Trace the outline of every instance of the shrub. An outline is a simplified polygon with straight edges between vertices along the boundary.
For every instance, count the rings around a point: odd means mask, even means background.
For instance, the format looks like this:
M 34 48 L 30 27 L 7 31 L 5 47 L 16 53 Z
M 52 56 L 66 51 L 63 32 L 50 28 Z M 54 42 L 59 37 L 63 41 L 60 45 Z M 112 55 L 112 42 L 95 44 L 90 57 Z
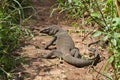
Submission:
M 19 65 L 17 64 L 20 64 L 22 60 L 20 59 L 23 59 L 19 56 L 15 56 L 12 54 L 15 49 L 19 47 L 20 41 L 24 38 L 25 34 L 26 33 L 22 30 L 26 29 L 22 27 L 23 20 L 27 18 L 28 16 L 29 15 L 24 15 L 25 11 L 25 10 L 29 8 L 29 9 L 32 8 L 29 3 L 31 2 L 28 0 L 0 0 L 0 76 L 1 74 L 0 78 L 6 79 L 12 76 L 11 75 L 10 73 L 12 69 L 17 68 L 15 67 Z

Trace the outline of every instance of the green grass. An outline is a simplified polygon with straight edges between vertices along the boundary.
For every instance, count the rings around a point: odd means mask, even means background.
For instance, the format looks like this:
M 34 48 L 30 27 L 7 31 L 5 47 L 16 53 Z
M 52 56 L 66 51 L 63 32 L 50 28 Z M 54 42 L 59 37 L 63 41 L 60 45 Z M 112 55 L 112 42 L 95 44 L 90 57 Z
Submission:
M 30 16 L 32 15 L 24 15 L 26 14 L 25 10 L 26 11 L 30 9 L 34 9 L 33 8 L 30 3 L 30 0 L 0 0 L 0 29 L 0 79 L 6 80 L 7 79 L 12 77 L 12 73 L 14 72 L 10 72 L 13 70 L 11 69 L 14 69 L 23 62 L 23 58 L 21 56 L 17 56 L 13 55 L 13 51 L 14 51 L 18 48 L 19 48 L 20 45 L 24 38 L 25 35 L 26 37 L 26 33 L 24 32 L 25 28 L 22 25 L 25 19 L 29 17 Z

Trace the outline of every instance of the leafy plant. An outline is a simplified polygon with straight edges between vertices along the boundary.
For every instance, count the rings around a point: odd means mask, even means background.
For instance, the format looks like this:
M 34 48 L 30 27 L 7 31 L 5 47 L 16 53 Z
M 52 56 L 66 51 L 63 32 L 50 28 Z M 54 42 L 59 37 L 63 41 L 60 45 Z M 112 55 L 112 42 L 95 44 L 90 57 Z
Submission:
M 81 15 L 85 12 L 84 5 L 82 4 L 82 0 L 66 0 L 68 1 L 61 0 L 57 0 L 59 4 L 59 8 L 62 7 L 60 11 L 60 13 L 63 12 L 67 12 L 70 16 L 74 17 L 83 16 Z
M 26 29 L 22 27 L 22 23 L 24 22 L 24 18 L 25 19 L 31 15 L 25 15 L 25 11 L 29 9 L 33 9 L 32 8 L 29 3 L 31 2 L 28 0 L 0 0 L 0 76 L 1 74 L 0 79 L 5 79 L 5 80 L 10 77 L 13 77 L 11 76 L 12 74 L 10 73 L 12 69 L 16 68 L 16 66 L 18 66 L 22 61 L 20 56 L 15 56 L 13 55 L 13 51 L 19 47 L 20 42 L 24 37 L 26 33 L 22 30 Z
M 119 29 L 120 25 L 119 26 L 120 23 L 116 23 L 116 22 L 112 24 L 113 25 L 103 31 L 97 31 L 92 35 L 95 37 L 99 37 L 97 36 L 105 35 L 101 38 L 104 42 L 109 41 L 109 48 L 111 55 L 109 58 L 110 59 L 108 59 L 112 66 L 114 71 L 114 76 L 115 80 L 119 80 L 118 79 L 120 75 L 119 76 L 120 62 L 120 53 L 119 55 L 120 51 L 120 33 Z M 119 22 L 119 19 L 118 18 L 114 18 L 113 21 L 115 20 Z
M 110 14 L 109 15 L 104 13 L 104 19 L 106 20 L 104 21 L 102 22 L 106 23 L 104 22 L 106 21 L 107 24 L 105 25 L 104 23 L 104 27 L 105 26 L 101 31 L 97 31 L 94 33 L 94 37 L 95 35 L 96 37 L 102 35 L 104 35 L 102 39 L 104 41 L 108 41 L 109 43 L 109 48 L 111 55 L 109 59 L 108 59 L 111 64 L 114 71 L 114 77 L 112 77 L 116 80 L 118 80 L 120 75 L 119 74 L 120 65 L 120 61 L 119 57 L 120 59 L 120 53 L 119 55 L 120 51 L 120 29 L 119 31 L 120 27 L 120 18 L 116 17 L 117 15 L 115 11 L 115 6 L 114 8 L 113 0 L 107 0 L 106 3 L 106 7 L 102 8 L 105 9 L 107 12 L 109 9 Z M 111 4 L 112 7 L 108 8 Z
M 58 1 L 58 5 L 59 9 L 61 9 L 60 13 L 61 12 L 65 12 L 69 14 L 70 16 L 78 18 L 82 17 L 82 16 L 86 18 L 86 19 L 86 21 L 93 22 L 93 21 L 99 25 L 99 30 L 98 30 L 92 34 L 94 35 L 92 36 L 96 37 L 101 36 L 101 39 L 106 42 L 107 41 L 109 46 L 109 50 L 111 54 L 109 59 L 108 59 L 111 64 L 114 71 L 114 74 L 113 79 L 116 80 L 120 79 L 119 77 L 120 77 L 119 73 L 120 67 L 120 18 L 118 17 L 117 16 L 116 8 L 115 7 L 114 0 L 66 0 L 68 1 L 62 0 L 56 0 Z M 85 16 L 86 11 L 88 16 L 86 17 Z

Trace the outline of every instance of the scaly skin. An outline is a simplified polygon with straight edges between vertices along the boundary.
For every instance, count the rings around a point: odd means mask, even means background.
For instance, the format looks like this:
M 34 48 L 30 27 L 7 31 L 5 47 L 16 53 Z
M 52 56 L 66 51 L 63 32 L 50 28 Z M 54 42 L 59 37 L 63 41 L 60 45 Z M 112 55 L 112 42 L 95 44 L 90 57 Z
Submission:
M 92 65 L 97 65 L 98 62 L 100 58 L 99 54 L 96 52 L 94 52 L 95 57 L 93 59 L 89 59 L 85 60 L 87 59 L 82 59 L 78 49 L 76 48 L 74 43 L 72 39 L 68 34 L 68 33 L 61 28 L 59 27 L 61 26 L 55 25 L 50 25 L 52 26 L 48 26 L 41 29 L 40 32 L 43 33 L 50 35 L 53 35 L 54 37 L 45 47 L 45 49 L 49 49 L 47 48 L 54 43 L 56 40 L 56 46 L 57 50 L 55 50 L 48 54 L 43 56 L 45 58 L 51 58 L 54 54 L 54 56 L 63 58 L 63 60 L 64 60 L 68 63 L 74 66 L 78 67 L 82 67 L 90 65 L 94 64 Z

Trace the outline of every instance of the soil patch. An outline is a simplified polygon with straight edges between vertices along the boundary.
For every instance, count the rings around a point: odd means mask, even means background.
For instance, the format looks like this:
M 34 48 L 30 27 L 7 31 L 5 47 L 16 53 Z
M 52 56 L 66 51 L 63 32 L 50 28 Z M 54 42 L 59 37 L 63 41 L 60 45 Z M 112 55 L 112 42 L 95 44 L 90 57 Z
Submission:
M 86 35 L 86 34 L 90 32 L 90 30 L 95 29 L 90 26 L 84 27 L 84 30 L 86 31 L 77 32 L 75 27 L 70 26 L 64 23 L 64 20 L 62 20 L 61 15 L 57 14 L 55 14 L 51 17 L 49 17 L 51 13 L 51 6 L 55 4 L 56 0 L 33 0 L 33 5 L 35 8 L 37 12 L 37 14 L 30 20 L 26 23 L 32 30 L 34 37 L 29 41 L 27 41 L 24 43 L 28 44 L 23 47 L 22 48 L 21 54 L 27 56 L 28 58 L 28 63 L 23 65 L 24 69 L 23 73 L 24 72 L 29 74 L 30 75 L 25 76 L 25 80 L 106 80 L 106 78 L 99 74 L 89 66 L 87 67 L 81 68 L 77 68 L 71 65 L 66 63 L 67 62 L 60 63 L 59 59 L 43 59 L 38 56 L 38 55 L 42 53 L 47 53 L 51 51 L 49 50 L 45 50 L 41 48 L 52 38 L 49 36 L 47 36 L 39 33 L 39 29 L 44 26 L 49 24 L 54 24 L 61 25 L 63 29 L 67 30 L 70 35 L 74 41 L 77 48 L 78 47 L 80 49 L 80 53 L 86 55 L 88 55 L 87 44 L 97 40 L 97 39 L 93 38 L 92 39 L 90 35 L 88 35 L 83 42 L 82 40 Z M 103 67 L 106 62 L 107 57 L 108 59 L 107 51 L 103 49 L 103 50 L 97 45 L 95 45 L 102 59 L 102 61 L 94 68 L 98 71 L 102 71 Z

